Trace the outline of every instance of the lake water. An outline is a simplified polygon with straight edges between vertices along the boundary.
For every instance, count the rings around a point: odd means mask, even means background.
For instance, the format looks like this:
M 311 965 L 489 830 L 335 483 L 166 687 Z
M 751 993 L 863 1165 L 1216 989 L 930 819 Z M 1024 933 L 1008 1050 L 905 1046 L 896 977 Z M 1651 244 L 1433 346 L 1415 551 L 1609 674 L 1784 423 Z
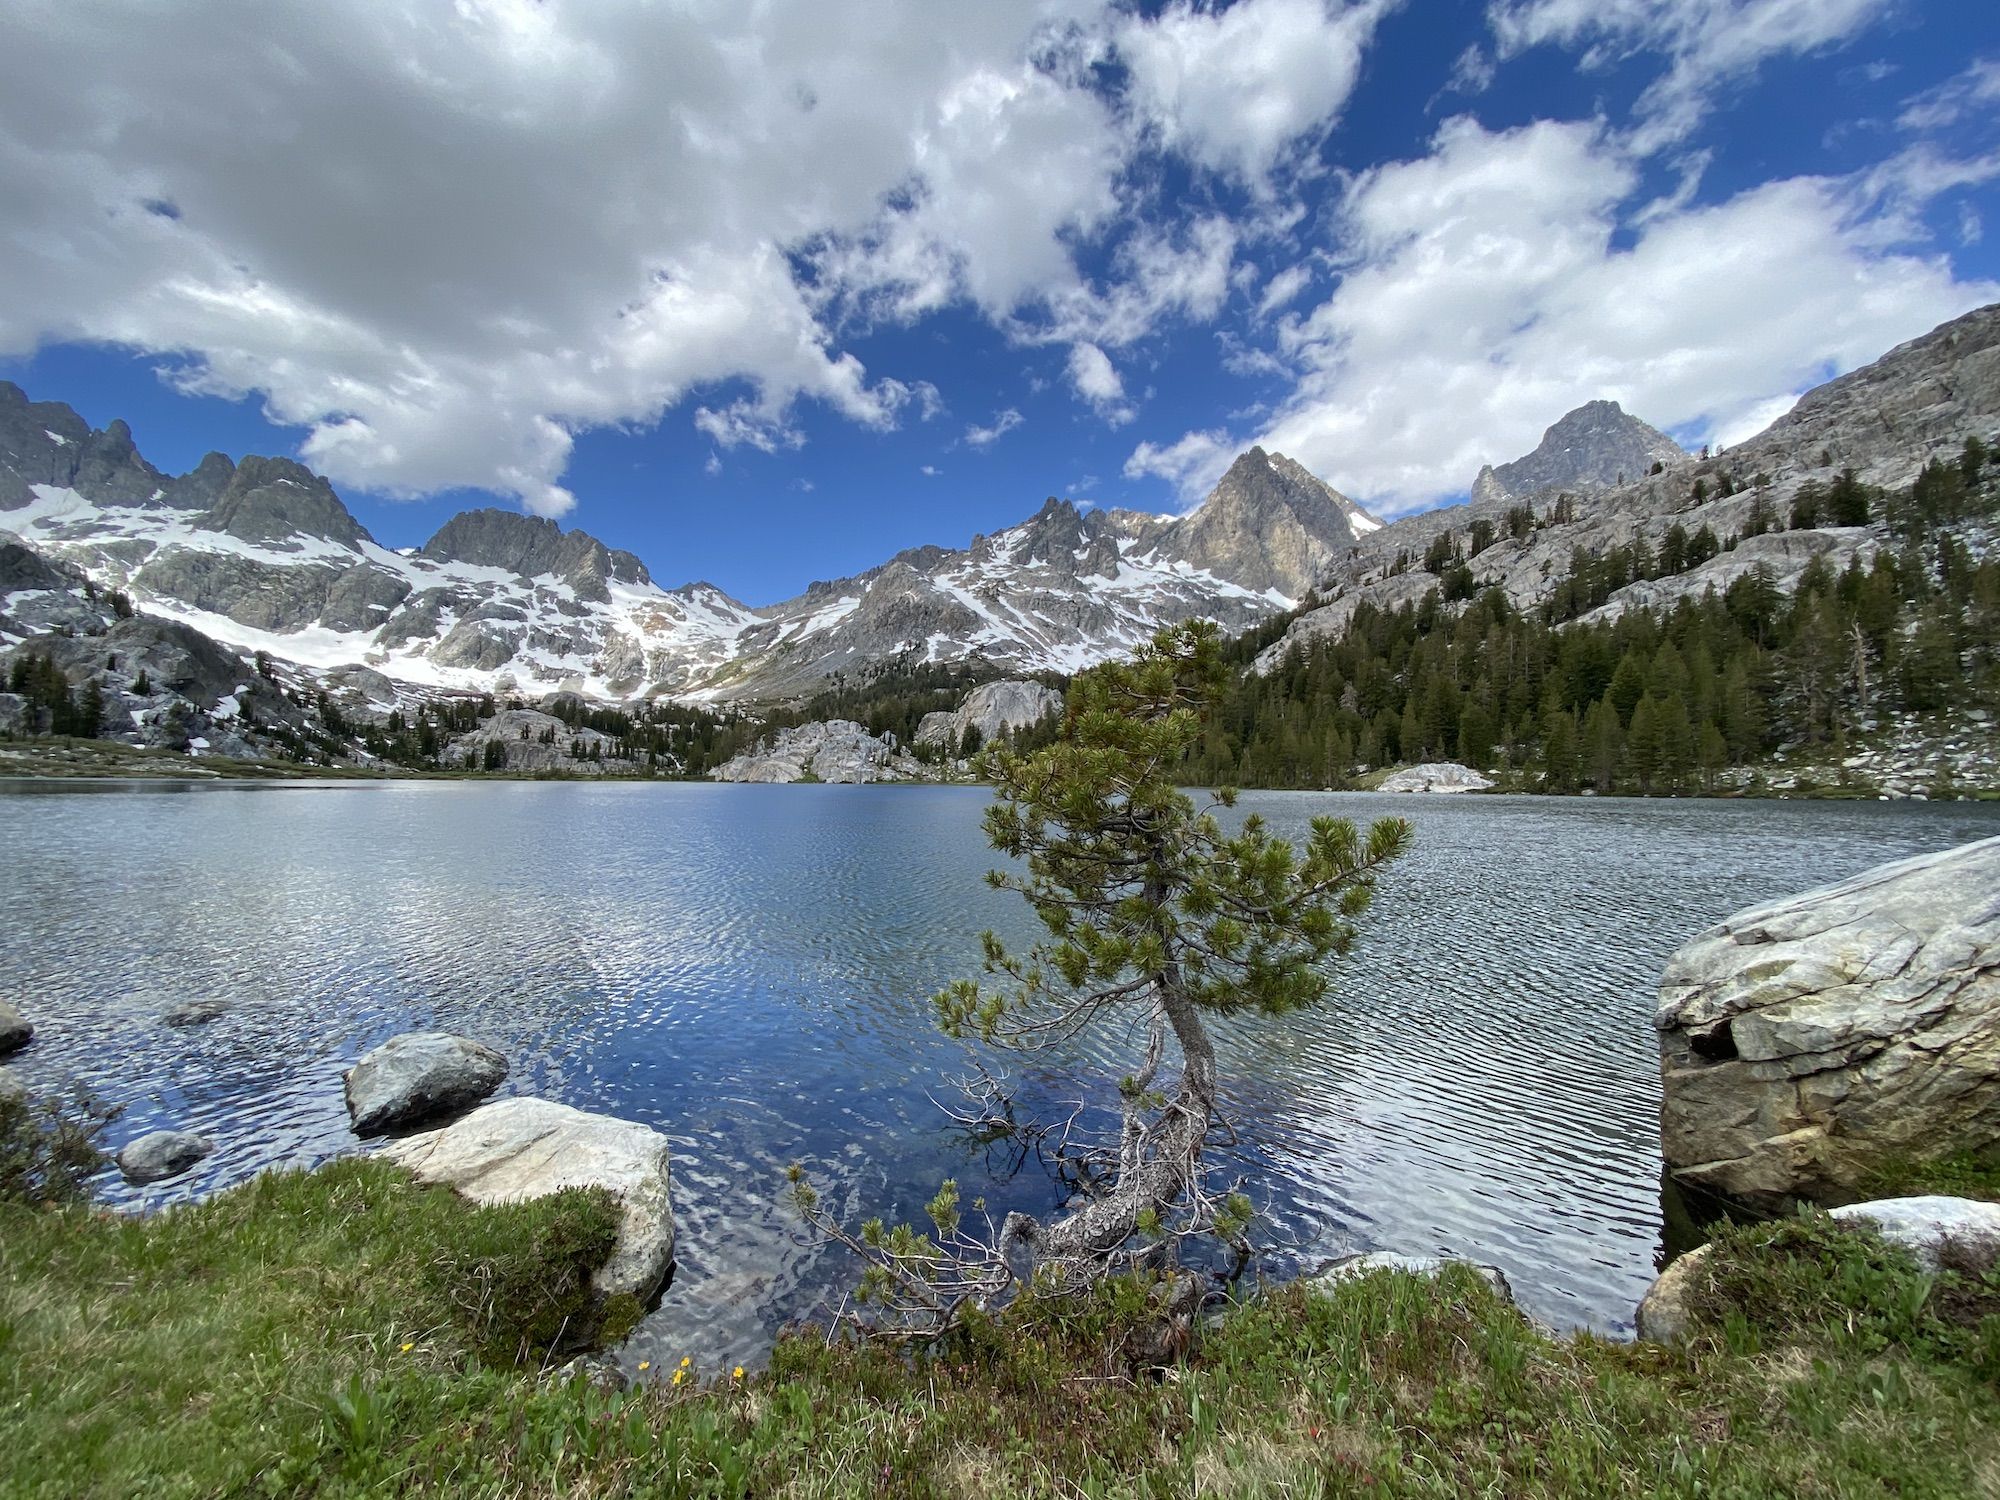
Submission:
M 852 1270 L 807 1241 L 784 1203 L 783 1167 L 804 1158 L 852 1216 L 914 1217 L 946 1174 L 999 1205 L 1051 1206 L 1047 1180 L 1034 1170 L 1012 1176 L 956 1139 L 932 1096 L 963 1055 L 931 1030 L 929 995 L 977 969 L 979 930 L 1029 936 L 1026 908 L 982 885 L 981 788 L 440 783 L 221 786 L 12 784 L 0 789 L 0 986 L 39 1027 L 13 1071 L 36 1087 L 74 1079 L 126 1107 L 110 1143 L 168 1124 L 211 1134 L 219 1150 L 189 1177 L 139 1191 L 106 1174 L 104 1196 L 138 1206 L 216 1189 L 265 1167 L 353 1152 L 338 1075 L 359 1053 L 398 1031 L 437 1027 L 486 1039 L 514 1063 L 506 1088 L 646 1122 L 672 1137 L 681 1262 L 674 1286 L 629 1349 L 630 1359 L 695 1356 L 705 1370 L 761 1356 L 776 1328 L 837 1298 Z M 1247 1149 L 1223 1165 L 1242 1172 L 1284 1266 L 1369 1248 L 1465 1255 L 1498 1264 L 1539 1319 L 1621 1333 L 1653 1272 L 1660 1236 L 1653 988 L 1666 955 L 1733 910 L 1901 856 L 2000 833 L 2000 806 L 1425 798 L 1267 792 L 1242 798 L 1283 830 L 1319 813 L 1410 816 L 1416 848 L 1387 878 L 1329 1003 L 1305 1016 L 1228 1024 L 1218 1037 L 1228 1110 Z M 1092 1065 L 1122 1072 L 1127 1038 L 1108 1034 L 1023 1081 L 1029 1097 L 1074 1102 Z M 161 1015 L 192 998 L 229 1006 L 212 1024 L 176 1030 Z

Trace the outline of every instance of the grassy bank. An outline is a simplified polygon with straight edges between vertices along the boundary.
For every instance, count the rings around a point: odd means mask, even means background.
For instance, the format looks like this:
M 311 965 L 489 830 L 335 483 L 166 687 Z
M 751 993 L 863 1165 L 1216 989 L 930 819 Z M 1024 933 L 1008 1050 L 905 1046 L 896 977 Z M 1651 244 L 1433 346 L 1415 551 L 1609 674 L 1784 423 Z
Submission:
M 1292 1287 L 1242 1306 L 1197 1338 L 1185 1361 L 1163 1372 L 1133 1365 L 1135 1291 L 1121 1288 L 1085 1315 L 1028 1307 L 921 1360 L 804 1335 L 781 1344 L 770 1370 L 743 1379 L 701 1365 L 623 1396 L 539 1376 L 551 1336 L 577 1313 L 584 1275 L 609 1244 L 612 1218 L 604 1201 L 581 1193 L 510 1209 L 476 1209 L 376 1162 L 346 1162 L 309 1174 L 273 1175 L 207 1203 L 135 1222 L 86 1208 L 0 1207 L 0 1492 L 12 1496 L 272 1494 L 633 1495 L 1881 1495 L 1956 1497 L 2000 1492 L 2000 1276 L 1970 1268 L 1928 1277 L 1874 1241 L 1812 1219 L 1728 1231 L 1716 1252 L 1698 1339 L 1677 1350 L 1546 1336 L 1462 1270 L 1430 1281 L 1384 1272 L 1327 1295 Z

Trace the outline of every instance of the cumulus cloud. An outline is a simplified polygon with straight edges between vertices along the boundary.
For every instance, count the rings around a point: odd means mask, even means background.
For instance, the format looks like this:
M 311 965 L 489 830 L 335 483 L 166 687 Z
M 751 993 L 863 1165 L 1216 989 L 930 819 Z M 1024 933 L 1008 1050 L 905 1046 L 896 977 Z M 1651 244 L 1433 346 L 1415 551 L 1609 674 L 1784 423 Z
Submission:
M 1542 43 L 1581 49 L 1586 67 L 1598 67 L 1642 53 L 1662 55 L 1667 67 L 1639 100 L 1640 125 L 1631 144 L 1644 154 L 1684 139 L 1701 120 L 1717 90 L 1751 76 L 1769 57 L 1808 54 L 1842 44 L 1891 11 L 1897 0 L 1492 0 L 1487 13 L 1502 59 Z
M 1225 429 L 1191 431 L 1172 444 L 1140 443 L 1126 461 L 1123 469 L 1124 477 L 1135 480 L 1151 476 L 1167 480 L 1189 503 L 1198 502 L 1217 483 L 1232 461 L 1239 448 Z
M 1025 419 L 1017 409 L 1009 408 L 999 412 L 990 424 L 982 426 L 976 425 L 968 427 L 964 439 L 967 444 L 976 448 L 983 448 L 989 446 L 1007 433 L 1022 425 Z
M 1608 397 L 1655 424 L 1735 441 L 1810 385 L 2000 294 L 2000 285 L 1955 280 L 1948 262 L 1899 248 L 1900 222 L 1862 182 L 1806 177 L 1771 182 L 1713 205 L 1632 206 L 1640 178 L 1630 155 L 1598 122 L 1542 123 L 1497 133 L 1464 118 L 1443 125 L 1426 156 L 1377 168 L 1353 181 L 1332 231 L 1347 270 L 1329 298 L 1280 324 L 1279 347 L 1300 378 L 1258 437 L 1375 506 L 1400 514 L 1463 491 L 1479 466 L 1525 453 L 1555 417 L 1591 398 Z M 1173 445 L 1136 450 L 1127 472 L 1162 475 L 1190 496 L 1213 480 L 1218 433 L 1195 432 Z
M 1133 419 L 1135 412 L 1126 399 L 1122 378 L 1102 348 L 1091 342 L 1079 342 L 1071 347 L 1066 371 L 1074 389 L 1105 420 L 1113 426 L 1123 425 Z
M 1363 50 L 1388 5 L 1381 0 L 1345 5 L 1314 0 L 1242 0 L 1226 9 L 1201 9 L 1181 0 L 1151 22 L 1134 17 L 1117 30 L 1114 44 L 1130 71 L 1133 109 L 1165 146 L 1206 167 L 1259 183 L 1299 144 L 1319 138 L 1337 118 L 1359 79 Z

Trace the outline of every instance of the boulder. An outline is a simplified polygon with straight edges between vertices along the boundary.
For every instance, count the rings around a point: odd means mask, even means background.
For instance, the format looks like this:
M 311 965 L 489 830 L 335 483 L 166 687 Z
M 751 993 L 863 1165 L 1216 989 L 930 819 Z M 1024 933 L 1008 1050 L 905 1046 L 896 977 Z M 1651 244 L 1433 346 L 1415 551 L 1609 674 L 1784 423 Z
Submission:
M 1872 1224 L 1884 1240 L 1908 1250 L 1926 1272 L 1939 1270 L 1948 1246 L 1987 1265 L 2000 1259 L 2000 1204 L 1950 1196 L 1926 1195 L 1854 1203 L 1833 1209 L 1832 1217 L 1843 1222 Z
M 117 1153 L 116 1163 L 127 1180 L 138 1185 L 148 1184 L 181 1174 L 211 1154 L 214 1148 L 211 1141 L 195 1133 L 176 1130 L 157 1130 L 136 1138 Z
M 1458 793 L 1490 789 L 1495 784 L 1477 771 L 1458 763 L 1424 763 L 1400 770 L 1383 779 L 1377 790 L 1391 793 Z
M 1741 912 L 1693 939 L 1671 957 L 1662 978 L 1657 1016 L 1663 1076 L 1662 1149 L 1669 1170 L 1681 1183 L 1758 1209 L 1774 1211 L 1797 1199 L 1833 1204 L 1854 1200 L 1877 1171 L 1898 1162 L 1989 1150 L 2000 1144 L 2000 838 L 1880 866 L 1844 882 Z
M 1465 1264 L 1486 1283 L 1500 1299 L 1510 1304 L 1514 1301 L 1512 1290 L 1504 1274 L 1495 1266 L 1446 1257 L 1406 1255 L 1394 1252 L 1381 1251 L 1344 1256 L 1323 1267 L 1309 1278 L 1309 1285 L 1326 1291 L 1381 1270 L 1397 1271 L 1425 1277 L 1436 1277 L 1449 1264 Z
M 606 1189 L 621 1204 L 622 1222 L 614 1252 L 593 1278 L 602 1295 L 628 1294 L 649 1305 L 665 1284 L 674 1264 L 675 1228 L 672 1212 L 668 1138 L 648 1127 L 535 1098 L 515 1098 L 487 1104 L 441 1129 L 401 1138 L 386 1149 L 390 1159 L 410 1169 L 420 1181 L 449 1186 L 480 1204 L 532 1199 L 573 1187 Z
M 468 1038 L 440 1032 L 400 1034 L 368 1052 L 344 1073 L 345 1097 L 356 1134 L 368 1136 L 427 1121 L 478 1103 L 497 1088 L 509 1073 L 506 1059 L 493 1049 Z
M 1908 1251 L 1926 1272 L 1938 1271 L 1948 1247 L 1987 1264 L 2000 1257 L 2000 1205 L 1955 1197 L 1923 1196 L 1851 1203 L 1833 1210 L 1831 1215 L 1841 1222 L 1872 1225 L 1884 1241 Z M 1653 1343 L 1672 1343 L 1685 1337 L 1692 1323 L 1692 1302 L 1701 1288 L 1711 1246 L 1703 1244 L 1672 1261 L 1649 1288 L 1637 1309 L 1637 1336 Z
M 34 1027 L 23 1018 L 17 1009 L 8 1002 L 0 1001 L 0 1057 L 22 1049 L 32 1038 L 34 1033 Z

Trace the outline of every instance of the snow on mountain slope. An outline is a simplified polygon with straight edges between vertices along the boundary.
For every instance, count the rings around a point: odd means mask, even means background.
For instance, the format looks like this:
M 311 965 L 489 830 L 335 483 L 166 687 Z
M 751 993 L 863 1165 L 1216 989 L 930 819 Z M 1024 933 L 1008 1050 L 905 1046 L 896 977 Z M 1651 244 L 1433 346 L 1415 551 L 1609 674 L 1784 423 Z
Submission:
M 1165 623 L 1204 616 L 1237 631 L 1291 606 L 1317 570 L 1376 522 L 1284 456 L 1247 453 L 1199 509 L 1179 519 L 1051 501 L 1031 519 L 960 548 L 918 547 L 854 578 L 814 585 L 798 598 L 758 611 L 703 583 L 661 589 L 638 558 L 546 521 L 496 509 L 461 512 L 420 549 L 384 549 L 357 523 L 325 480 L 287 459 L 209 457 L 188 476 L 167 477 L 144 462 L 121 423 L 97 433 L 64 405 L 30 402 L 17 387 L 0 382 L 0 527 L 39 551 L 84 569 L 97 586 L 125 590 L 149 613 L 183 622 L 243 652 L 260 650 L 319 671 L 358 665 L 413 689 L 543 692 L 561 688 L 610 699 L 657 693 L 698 701 L 788 698 L 885 666 L 982 658 L 1003 672 L 1072 671 L 1129 651 Z

